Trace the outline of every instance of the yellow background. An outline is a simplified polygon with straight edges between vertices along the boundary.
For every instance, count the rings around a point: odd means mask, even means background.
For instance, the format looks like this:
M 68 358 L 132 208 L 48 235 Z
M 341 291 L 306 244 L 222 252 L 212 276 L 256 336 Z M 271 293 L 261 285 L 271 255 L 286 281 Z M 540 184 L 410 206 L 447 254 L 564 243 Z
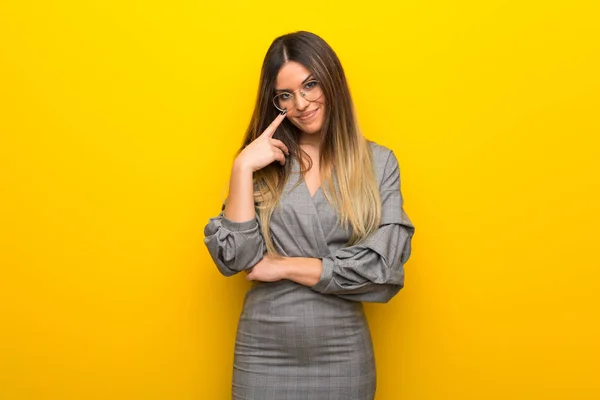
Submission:
M 235 329 L 247 283 L 242 275 L 227 279 L 218 274 L 202 242 L 204 224 L 220 211 L 235 150 L 240 145 L 255 99 L 261 62 L 273 38 L 300 28 L 318 33 L 333 46 L 345 67 L 365 136 L 395 150 L 400 162 L 406 211 L 417 227 L 412 256 L 406 267 L 406 287 L 387 305 L 367 305 L 376 352 L 378 372 L 378 400 L 491 399 L 600 399 L 599 259 L 598 255 L 599 201 L 600 12 L 596 1 L 407 1 L 395 3 L 191 1 L 9 1 L 0 2 L 0 399 L 229 399 Z

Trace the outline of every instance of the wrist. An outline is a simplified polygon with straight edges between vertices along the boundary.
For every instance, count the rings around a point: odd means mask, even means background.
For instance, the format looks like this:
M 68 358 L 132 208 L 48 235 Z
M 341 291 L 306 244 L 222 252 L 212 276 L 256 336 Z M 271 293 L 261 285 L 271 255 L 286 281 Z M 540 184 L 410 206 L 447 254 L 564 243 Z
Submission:
M 290 257 L 285 257 L 280 260 L 279 261 L 280 265 L 279 266 L 281 277 L 283 279 L 291 280 L 291 278 L 294 274 L 294 269 L 295 265 L 294 262 L 294 258 Z
M 318 258 L 304 257 L 288 257 L 281 260 L 281 270 L 280 268 L 281 279 L 287 279 L 306 286 L 313 287 L 321 278 L 323 269 L 322 266 L 322 260 Z
M 249 165 L 245 159 L 241 157 L 238 156 L 234 161 L 232 169 L 236 172 L 243 172 L 241 173 L 249 172 L 253 174 L 254 170 L 251 165 Z

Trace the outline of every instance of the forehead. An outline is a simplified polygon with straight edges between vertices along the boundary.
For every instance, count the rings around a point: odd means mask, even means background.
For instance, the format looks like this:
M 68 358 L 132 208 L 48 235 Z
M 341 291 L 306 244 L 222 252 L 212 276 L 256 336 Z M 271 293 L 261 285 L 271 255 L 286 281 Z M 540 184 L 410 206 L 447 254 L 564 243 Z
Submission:
M 284 63 L 278 73 L 275 84 L 276 84 L 276 88 L 286 88 L 290 89 L 300 87 L 302 83 L 312 72 L 298 62 L 293 61 L 289 61 Z

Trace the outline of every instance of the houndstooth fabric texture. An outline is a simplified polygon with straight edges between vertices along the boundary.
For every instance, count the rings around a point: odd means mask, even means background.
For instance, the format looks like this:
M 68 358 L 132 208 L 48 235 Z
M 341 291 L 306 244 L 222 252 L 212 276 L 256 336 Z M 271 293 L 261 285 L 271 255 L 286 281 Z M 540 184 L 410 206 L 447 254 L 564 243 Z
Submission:
M 376 388 L 376 372 L 372 340 L 361 302 L 388 302 L 404 286 L 404 265 L 411 254 L 411 242 L 415 228 L 403 209 L 399 165 L 395 154 L 389 148 L 370 141 L 382 202 L 382 218 L 379 229 L 365 241 L 353 246 L 344 247 L 352 231 L 343 229 L 334 209 L 327 201 L 320 187 L 312 198 L 305 183 L 300 177 L 298 160 L 292 159 L 292 173 L 286 183 L 279 207 L 275 209 L 270 222 L 270 231 L 277 249 L 283 256 L 321 258 L 323 267 L 320 279 L 312 288 L 287 280 L 272 282 L 254 282 L 246 295 L 238 324 L 234 355 L 232 398 L 238 400 L 373 400 Z M 204 230 L 206 246 L 219 271 L 226 276 L 231 276 L 258 263 L 266 250 L 258 219 L 242 222 L 229 221 L 222 212 L 210 219 Z

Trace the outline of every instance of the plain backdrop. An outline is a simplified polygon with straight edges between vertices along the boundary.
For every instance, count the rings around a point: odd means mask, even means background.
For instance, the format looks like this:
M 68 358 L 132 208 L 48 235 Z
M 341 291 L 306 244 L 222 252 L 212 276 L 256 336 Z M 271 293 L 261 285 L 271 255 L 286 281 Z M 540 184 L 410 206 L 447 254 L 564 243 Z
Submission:
M 9 1 L 0 2 L 0 398 L 9 400 L 42 399 L 229 399 L 236 324 L 248 284 L 242 274 L 228 279 L 218 273 L 203 244 L 203 229 L 209 218 L 219 213 L 235 151 L 239 148 L 253 108 L 263 56 L 274 37 L 297 30 L 312 30 L 331 44 L 344 65 L 365 137 L 393 149 L 399 160 L 406 211 L 416 227 L 412 257 L 406 265 L 405 287 L 389 304 L 366 306 L 376 352 L 378 375 L 377 400 L 518 399 L 600 399 L 597 369 L 600 359 L 598 227 L 600 223 L 599 198 L 600 12 L 596 1 L 443 0 L 386 2 L 148 1 Z

